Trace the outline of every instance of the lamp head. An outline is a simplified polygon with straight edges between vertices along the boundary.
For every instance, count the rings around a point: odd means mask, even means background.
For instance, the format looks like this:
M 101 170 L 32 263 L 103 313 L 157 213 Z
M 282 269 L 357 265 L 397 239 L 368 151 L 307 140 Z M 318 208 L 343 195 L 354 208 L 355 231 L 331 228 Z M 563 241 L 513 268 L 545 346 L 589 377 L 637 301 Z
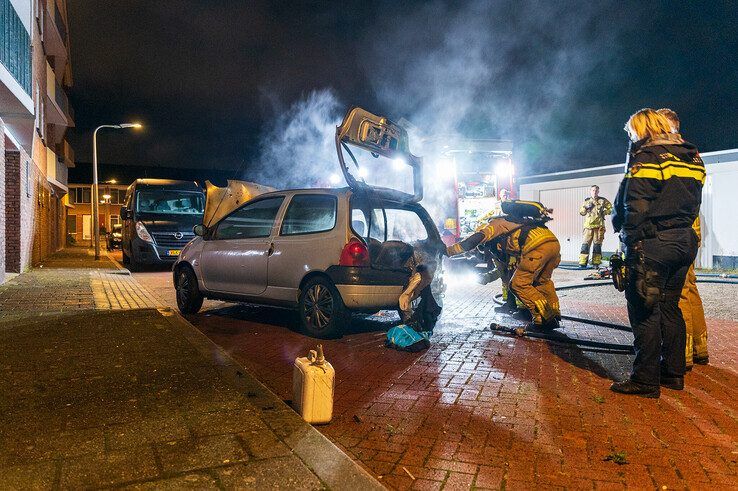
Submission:
M 138 129 L 142 127 L 143 126 L 139 123 L 124 123 L 117 125 L 120 128 L 133 128 Z

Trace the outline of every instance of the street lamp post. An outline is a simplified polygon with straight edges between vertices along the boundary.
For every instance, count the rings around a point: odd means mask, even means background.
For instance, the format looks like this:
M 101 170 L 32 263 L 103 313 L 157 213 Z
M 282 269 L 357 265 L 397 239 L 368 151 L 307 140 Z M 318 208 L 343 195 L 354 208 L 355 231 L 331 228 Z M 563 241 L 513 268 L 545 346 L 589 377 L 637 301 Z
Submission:
M 97 132 L 103 128 L 119 129 L 128 128 L 140 128 L 142 124 L 136 123 L 122 123 L 124 124 L 110 125 L 101 125 L 94 130 L 93 137 L 93 173 L 92 204 L 92 208 L 94 233 L 95 253 L 95 260 L 100 260 L 100 247 L 99 214 L 98 172 L 97 165 Z

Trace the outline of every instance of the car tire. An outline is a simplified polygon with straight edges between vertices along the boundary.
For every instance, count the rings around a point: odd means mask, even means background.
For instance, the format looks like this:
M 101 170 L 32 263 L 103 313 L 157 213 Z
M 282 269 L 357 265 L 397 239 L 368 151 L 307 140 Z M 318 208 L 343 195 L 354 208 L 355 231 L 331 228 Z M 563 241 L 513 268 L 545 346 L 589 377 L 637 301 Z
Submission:
M 128 265 L 128 270 L 132 272 L 137 272 L 141 271 L 142 267 L 141 263 L 140 263 L 133 258 L 129 256 Z
M 317 277 L 308 281 L 300 291 L 298 311 L 300 323 L 304 332 L 313 337 L 322 338 L 331 338 L 338 337 L 350 320 L 350 316 L 342 301 L 340 294 L 333 284 L 327 278 Z
M 175 283 L 176 299 L 179 311 L 183 314 L 194 314 L 198 312 L 202 306 L 204 299 L 199 289 L 198 282 L 195 274 L 192 269 L 186 266 L 182 266 L 177 270 Z

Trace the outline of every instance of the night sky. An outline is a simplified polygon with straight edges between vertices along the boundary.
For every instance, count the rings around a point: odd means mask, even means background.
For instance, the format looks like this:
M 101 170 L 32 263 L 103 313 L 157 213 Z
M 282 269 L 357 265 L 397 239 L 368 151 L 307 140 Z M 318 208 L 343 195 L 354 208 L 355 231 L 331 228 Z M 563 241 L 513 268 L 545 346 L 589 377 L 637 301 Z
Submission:
M 728 0 L 668 2 L 630 1 L 608 2 L 415 2 L 411 1 L 277 2 L 209 0 L 75 0 L 68 2 L 74 86 L 70 94 L 76 113 L 76 127 L 68 134 L 80 162 L 91 162 L 91 130 L 99 124 L 138 120 L 146 125 L 145 132 L 111 131 L 101 136 L 99 158 L 104 163 L 232 169 L 244 162 L 246 169 L 256 173 L 272 153 L 268 137 L 293 115 L 296 106 L 317 93 L 332 99 L 324 116 L 330 125 L 348 106 L 358 105 L 396 119 L 405 118 L 428 134 L 454 132 L 476 138 L 506 138 L 514 140 L 516 162 L 529 173 L 623 162 L 627 142 L 622 127 L 630 114 L 641 107 L 671 107 L 681 115 L 684 136 L 704 151 L 738 148 L 738 5 Z

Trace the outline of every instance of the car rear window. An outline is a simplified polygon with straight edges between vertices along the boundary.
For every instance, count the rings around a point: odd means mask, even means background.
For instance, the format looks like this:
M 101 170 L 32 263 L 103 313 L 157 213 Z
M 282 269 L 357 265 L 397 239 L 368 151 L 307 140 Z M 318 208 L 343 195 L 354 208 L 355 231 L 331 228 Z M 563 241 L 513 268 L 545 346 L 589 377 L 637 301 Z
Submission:
M 336 212 L 337 200 L 335 196 L 325 195 L 307 194 L 307 195 L 295 195 L 290 202 L 284 217 L 280 234 L 284 236 L 293 235 L 317 233 L 331 230 L 335 227 L 336 221 Z
M 429 235 L 425 225 L 420 216 L 413 210 L 397 206 L 381 206 L 377 203 L 372 202 L 371 206 L 363 200 L 351 200 L 351 223 L 353 231 L 365 239 L 372 238 L 382 242 L 386 240 L 397 240 L 409 243 L 427 240 Z

